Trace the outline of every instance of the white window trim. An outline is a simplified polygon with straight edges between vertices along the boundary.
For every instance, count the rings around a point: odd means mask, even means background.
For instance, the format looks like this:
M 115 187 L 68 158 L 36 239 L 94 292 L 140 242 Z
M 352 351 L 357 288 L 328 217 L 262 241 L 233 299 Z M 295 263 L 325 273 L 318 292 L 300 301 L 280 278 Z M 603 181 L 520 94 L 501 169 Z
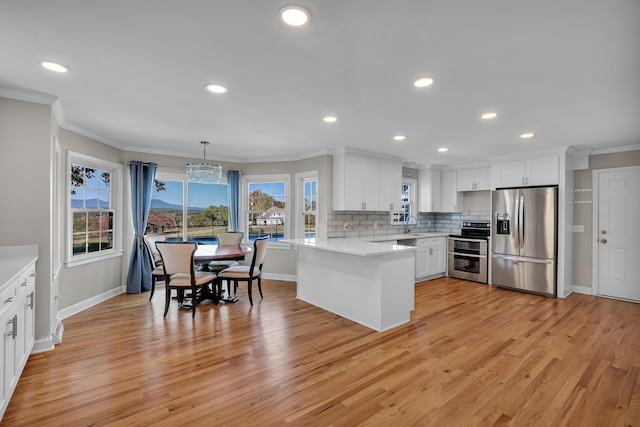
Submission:
M 295 190 L 296 197 L 295 234 L 295 238 L 304 238 L 304 221 L 302 221 L 302 217 L 304 206 L 304 189 L 303 184 L 306 179 L 313 179 L 317 181 L 316 194 L 316 208 L 315 212 L 316 218 L 316 237 L 319 237 L 319 202 L 320 204 L 319 189 L 320 183 L 318 177 L 319 174 L 317 170 L 295 174 L 296 189 Z
M 408 224 L 413 224 L 417 224 L 417 220 L 414 212 L 418 211 L 417 210 L 417 180 L 413 178 L 402 178 L 402 184 L 409 184 L 410 188 L 410 203 L 412 208 L 410 214 L 413 218 L 410 217 Z M 394 211 L 390 211 L 390 224 L 395 225 L 403 224 L 407 224 L 405 221 L 394 221 Z
M 83 154 L 67 150 L 66 163 L 66 186 L 65 190 L 66 196 L 66 221 L 67 225 L 66 234 L 66 257 L 65 268 L 71 268 L 116 257 L 121 257 L 124 252 L 122 248 L 123 224 L 123 165 L 118 163 L 100 159 Z M 73 211 L 71 208 L 71 164 L 80 164 L 87 167 L 111 172 L 111 208 L 114 212 L 114 225 L 113 248 L 108 250 L 82 255 L 73 255 L 73 239 L 72 235 L 73 223 Z
M 284 181 L 286 186 L 285 194 L 286 202 L 285 214 L 287 219 L 285 222 L 285 239 L 291 238 L 291 217 L 292 213 L 290 174 L 262 174 L 260 175 L 241 175 L 241 185 L 240 194 L 241 198 L 239 223 L 241 230 L 245 231 L 245 236 L 244 243 L 251 243 L 248 238 L 249 237 L 246 233 L 248 227 L 247 223 L 248 211 L 248 182 L 269 182 Z M 286 249 L 291 248 L 290 244 L 282 242 L 269 242 L 269 248 Z

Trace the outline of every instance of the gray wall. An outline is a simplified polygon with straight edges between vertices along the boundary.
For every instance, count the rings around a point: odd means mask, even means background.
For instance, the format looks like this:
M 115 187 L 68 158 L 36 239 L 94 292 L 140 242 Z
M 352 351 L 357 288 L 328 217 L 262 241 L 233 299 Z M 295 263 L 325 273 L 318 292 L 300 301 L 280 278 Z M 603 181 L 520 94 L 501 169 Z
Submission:
M 50 181 L 52 150 L 51 121 L 51 106 L 9 99 L 0 97 L 0 184 L 0 198 L 2 205 L 0 212 L 0 246 L 34 244 L 39 246 L 39 259 L 37 263 L 36 290 L 36 314 L 35 339 L 39 340 L 50 336 L 52 325 L 50 325 L 50 288 L 51 266 L 50 240 L 51 226 L 50 222 L 51 202 Z
M 121 280 L 123 267 L 128 264 L 128 258 L 117 257 L 68 268 L 63 267 L 60 272 L 59 281 L 59 290 L 60 296 L 59 309 L 64 309 L 110 291 L 116 292 L 124 282 Z M 66 205 L 67 200 L 66 187 L 67 173 L 66 154 L 68 150 L 116 163 L 122 163 L 122 152 L 118 149 L 64 129 L 58 129 L 58 137 L 62 152 L 60 172 L 61 192 L 61 230 L 65 230 L 61 234 L 62 253 L 63 261 L 66 253 Z M 122 220 L 126 224 L 129 216 L 126 203 Z M 128 174 L 125 169 L 124 174 Z
M 593 204 L 597 204 L 597 200 L 592 200 L 593 180 L 593 171 L 599 169 L 605 169 L 640 165 L 640 150 L 594 155 L 589 156 L 589 169 L 574 171 L 575 189 L 574 225 L 584 225 L 584 232 L 575 232 L 573 238 L 573 285 L 592 289 L 592 253 L 594 244 L 593 235 Z

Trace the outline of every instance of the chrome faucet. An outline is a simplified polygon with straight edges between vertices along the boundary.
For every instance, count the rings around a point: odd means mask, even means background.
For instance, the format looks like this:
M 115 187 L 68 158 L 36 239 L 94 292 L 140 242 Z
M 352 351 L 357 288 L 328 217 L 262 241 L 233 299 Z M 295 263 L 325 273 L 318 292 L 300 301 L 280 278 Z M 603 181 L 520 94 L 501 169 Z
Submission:
M 411 215 L 409 215 L 405 220 L 405 233 L 409 233 L 410 232 L 409 227 L 410 222 L 412 218 L 415 220 L 415 224 L 417 225 L 418 224 L 418 220 L 415 216 Z

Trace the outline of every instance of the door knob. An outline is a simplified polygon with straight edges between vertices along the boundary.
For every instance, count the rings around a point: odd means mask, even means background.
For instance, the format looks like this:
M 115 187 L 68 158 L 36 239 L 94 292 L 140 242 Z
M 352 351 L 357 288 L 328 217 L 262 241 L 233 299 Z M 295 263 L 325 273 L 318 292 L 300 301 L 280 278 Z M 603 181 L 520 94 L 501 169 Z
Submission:
M 605 230 L 601 230 L 601 234 L 604 235 L 608 234 L 607 233 L 607 231 Z
M 603 237 L 600 241 L 601 243 L 606 244 L 607 242 L 608 241 L 604 238 Z

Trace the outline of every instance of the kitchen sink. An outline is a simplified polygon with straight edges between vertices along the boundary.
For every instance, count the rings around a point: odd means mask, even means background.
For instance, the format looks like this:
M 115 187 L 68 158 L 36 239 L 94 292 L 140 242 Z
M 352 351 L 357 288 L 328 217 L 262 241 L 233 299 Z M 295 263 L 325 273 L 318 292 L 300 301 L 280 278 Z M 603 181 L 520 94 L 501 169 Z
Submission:
M 411 246 L 417 246 L 417 243 L 415 238 L 410 238 L 406 239 L 398 239 L 397 242 L 398 245 Z

